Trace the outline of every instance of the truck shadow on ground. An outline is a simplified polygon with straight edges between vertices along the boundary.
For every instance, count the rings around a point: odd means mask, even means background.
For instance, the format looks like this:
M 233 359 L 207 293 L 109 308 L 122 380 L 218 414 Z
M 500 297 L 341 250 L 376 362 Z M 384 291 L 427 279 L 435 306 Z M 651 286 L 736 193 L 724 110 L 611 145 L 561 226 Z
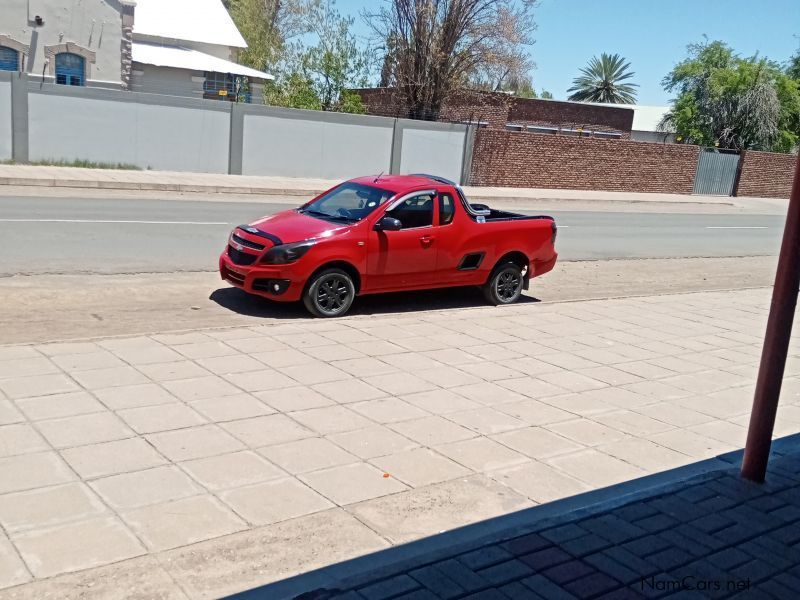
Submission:
M 357 297 L 347 316 L 372 315 L 467 308 L 488 306 L 480 290 L 473 287 L 461 287 L 444 289 L 370 295 Z M 311 318 L 301 302 L 283 303 L 248 294 L 237 288 L 225 287 L 212 292 L 209 299 L 224 308 L 242 315 L 260 318 L 292 319 Z M 518 302 L 520 304 L 541 302 L 538 298 L 523 295 Z

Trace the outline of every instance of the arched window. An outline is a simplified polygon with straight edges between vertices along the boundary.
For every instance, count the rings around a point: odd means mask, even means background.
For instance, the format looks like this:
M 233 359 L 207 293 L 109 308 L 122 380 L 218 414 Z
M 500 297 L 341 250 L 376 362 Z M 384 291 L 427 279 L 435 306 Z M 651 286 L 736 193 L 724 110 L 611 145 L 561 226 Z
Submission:
M 60 53 L 55 55 L 55 75 L 57 84 L 77 86 L 81 86 L 85 85 L 85 59 L 77 54 L 69 53 Z
M 12 48 L 0 45 L 0 71 L 19 71 L 19 52 Z

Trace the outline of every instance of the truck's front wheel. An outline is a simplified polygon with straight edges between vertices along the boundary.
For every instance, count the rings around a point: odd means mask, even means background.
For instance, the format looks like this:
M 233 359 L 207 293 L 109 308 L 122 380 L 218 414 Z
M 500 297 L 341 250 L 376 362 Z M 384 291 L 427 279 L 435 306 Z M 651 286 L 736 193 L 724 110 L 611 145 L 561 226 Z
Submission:
M 517 301 L 521 295 L 523 287 L 523 282 L 524 278 L 521 269 L 515 263 L 509 262 L 497 266 L 492 272 L 487 282 L 483 287 L 484 296 L 489 303 L 495 305 L 511 304 Z
M 341 269 L 331 268 L 320 272 L 313 276 L 307 287 L 303 297 L 304 305 L 311 314 L 318 317 L 336 317 L 344 315 L 352 305 L 355 294 L 355 288 L 351 276 Z

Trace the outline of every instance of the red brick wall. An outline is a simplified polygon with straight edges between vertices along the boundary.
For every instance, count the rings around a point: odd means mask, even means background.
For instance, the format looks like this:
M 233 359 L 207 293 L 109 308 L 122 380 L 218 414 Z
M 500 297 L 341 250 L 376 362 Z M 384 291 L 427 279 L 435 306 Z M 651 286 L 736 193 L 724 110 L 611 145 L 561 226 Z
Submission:
M 470 183 L 474 185 L 491 186 L 574 189 L 691 194 L 699 152 L 698 146 L 595 139 L 482 129 L 477 132 L 474 148 Z
M 745 151 L 741 159 L 741 174 L 736 194 L 738 196 L 781 198 L 789 198 L 796 164 L 798 156 L 793 155 L 752 151 Z
M 529 125 L 552 125 L 575 129 L 580 128 L 621 133 L 623 138 L 629 137 L 633 119 L 632 109 L 548 100 L 519 98 L 501 92 L 483 92 L 471 90 L 462 90 L 451 95 L 442 107 L 439 116 L 440 121 L 482 121 L 487 123 L 487 128 L 504 130 L 507 123 Z M 361 96 L 368 114 L 387 116 L 404 116 L 404 112 L 391 88 L 366 88 L 353 90 Z
M 632 126 L 634 111 L 628 108 L 615 108 L 609 107 L 548 100 L 524 99 L 517 98 L 513 103 L 509 112 L 509 122 L 525 124 L 547 124 L 562 125 L 572 128 L 586 127 L 603 131 L 618 132 L 623 133 L 625 138 L 629 136 Z
M 508 120 L 509 111 L 514 99 L 507 94 L 497 93 L 478 93 L 466 91 L 454 93 L 443 106 L 440 112 L 440 120 L 457 122 L 470 121 L 477 121 L 486 122 L 488 128 L 499 129 L 504 129 Z

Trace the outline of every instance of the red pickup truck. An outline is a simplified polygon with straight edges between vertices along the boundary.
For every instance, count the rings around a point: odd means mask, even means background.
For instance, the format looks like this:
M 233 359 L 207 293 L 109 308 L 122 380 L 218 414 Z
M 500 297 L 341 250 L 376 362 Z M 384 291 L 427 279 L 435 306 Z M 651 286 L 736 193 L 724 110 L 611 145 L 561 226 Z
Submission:
M 557 229 L 552 217 L 519 215 L 468 202 L 459 186 L 443 178 L 427 175 L 385 175 L 356 178 L 338 185 L 296 209 L 288 210 L 233 229 L 219 261 L 220 277 L 245 291 L 277 301 L 303 301 L 307 309 L 317 317 L 339 317 L 348 311 L 357 295 L 460 286 L 481 285 L 490 304 L 513 304 L 528 287 L 529 279 L 552 270 L 558 256 L 554 248 Z

